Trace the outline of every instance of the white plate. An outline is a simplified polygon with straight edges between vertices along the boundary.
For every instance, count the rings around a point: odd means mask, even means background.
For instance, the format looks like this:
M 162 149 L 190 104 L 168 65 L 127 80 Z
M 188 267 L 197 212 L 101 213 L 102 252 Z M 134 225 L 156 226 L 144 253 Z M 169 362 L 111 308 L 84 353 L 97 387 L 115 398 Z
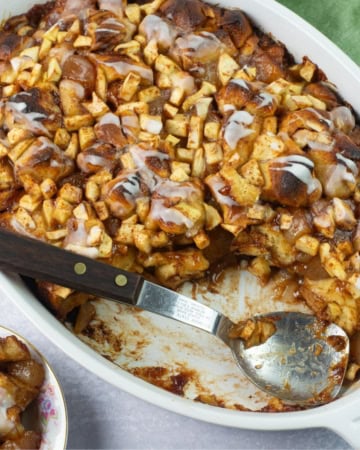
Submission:
M 238 404 L 257 411 L 267 404 L 268 398 L 254 389 L 241 375 L 231 359 L 230 352 L 215 338 L 177 323 L 153 316 L 145 312 L 135 312 L 124 306 L 119 307 L 105 301 L 97 304 L 98 325 L 92 336 L 76 337 L 52 316 L 37 300 L 18 277 L 0 273 L 0 287 L 34 323 L 43 333 L 67 354 L 88 369 L 113 385 L 157 405 L 188 416 L 223 425 L 250 429 L 273 430 L 324 427 L 330 428 L 345 438 L 356 447 L 360 447 L 360 387 L 358 383 L 333 403 L 312 410 L 282 413 L 265 413 L 228 409 Z M 337 85 L 341 94 L 360 112 L 360 97 L 353 94 L 360 91 L 360 69 L 340 50 L 320 33 L 293 13 L 272 0 L 222 0 L 220 5 L 241 8 L 265 31 L 270 32 L 285 44 L 298 61 L 306 54 L 324 70 L 330 80 Z M 245 283 L 240 282 L 238 274 L 227 279 L 228 288 L 221 292 L 231 292 L 224 303 L 221 296 L 209 296 L 205 286 L 199 290 L 197 298 L 228 314 L 227 306 L 231 304 L 231 318 L 236 319 L 249 312 L 263 312 L 264 302 L 267 309 L 298 309 L 299 305 L 282 304 L 274 297 L 270 287 L 265 290 L 260 290 L 253 279 Z M 196 381 L 186 387 L 184 394 L 188 399 L 173 394 L 152 385 L 134 376 L 126 371 L 141 371 L 143 367 L 161 366 L 168 370 L 168 378 L 180 372 L 190 372 Z M 189 399 L 195 398 L 200 393 L 216 393 L 228 408 L 222 408 L 206 405 Z M 8 10 L 4 11 L 8 15 L 25 11 L 33 2 L 27 0 L 14 0 Z M 110 347 L 98 331 L 104 330 L 104 323 L 107 337 L 112 336 L 113 342 Z M 116 364 L 100 356 L 99 351 L 114 360 Z M 272 295 L 274 304 L 268 301 Z
M 68 429 L 68 423 L 65 399 L 60 385 L 52 369 L 46 360 L 34 346 L 24 338 L 17 333 L 0 325 L 0 337 L 2 338 L 13 335 L 26 345 L 29 350 L 32 357 L 37 361 L 42 364 L 45 370 L 45 378 L 38 397 L 27 409 L 23 415 L 23 421 L 27 429 L 35 430 L 40 432 L 42 436 L 40 450 L 65 450 L 67 441 Z

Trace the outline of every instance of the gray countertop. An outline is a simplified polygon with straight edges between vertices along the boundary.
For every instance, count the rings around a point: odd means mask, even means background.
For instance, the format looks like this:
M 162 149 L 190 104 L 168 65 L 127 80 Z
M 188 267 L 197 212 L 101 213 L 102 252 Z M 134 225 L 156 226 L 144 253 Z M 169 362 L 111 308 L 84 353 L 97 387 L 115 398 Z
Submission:
M 69 428 L 68 449 L 142 449 L 146 450 L 199 449 L 209 450 L 216 449 L 302 449 L 350 449 L 349 445 L 334 433 L 325 429 L 312 429 L 292 431 L 280 431 L 268 432 L 244 430 L 217 426 L 181 416 L 152 405 L 106 383 L 66 356 L 61 349 L 52 344 L 23 314 L 10 300 L 0 295 L 0 324 L 10 328 L 27 338 L 43 353 L 53 367 L 61 383 L 66 396 L 69 420 Z

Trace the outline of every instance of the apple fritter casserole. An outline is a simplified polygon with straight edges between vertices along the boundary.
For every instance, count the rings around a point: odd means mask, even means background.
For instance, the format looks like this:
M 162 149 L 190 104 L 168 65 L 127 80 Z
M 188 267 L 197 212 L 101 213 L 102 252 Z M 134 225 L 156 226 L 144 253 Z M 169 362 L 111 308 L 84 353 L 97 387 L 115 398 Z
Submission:
M 32 358 L 28 348 L 16 337 L 11 335 L 4 338 L 0 338 L 0 449 L 9 450 L 32 449 L 36 449 L 40 448 L 41 436 L 39 432 L 25 429 L 21 421 L 21 414 L 38 395 L 44 380 L 44 370 L 43 366 Z
M 258 29 L 240 10 L 208 5 L 199 0 L 155 0 L 150 3 L 127 3 L 121 0 L 58 0 L 35 6 L 25 14 L 7 19 L 0 34 L 1 94 L 0 125 L 0 224 L 12 230 L 137 273 L 174 289 L 183 282 L 204 277 L 219 258 L 230 254 L 247 262 L 247 269 L 265 283 L 281 268 L 298 281 L 297 300 L 302 299 L 320 319 L 336 322 L 352 336 L 360 327 L 360 257 L 360 190 L 359 186 L 360 128 L 351 106 L 341 98 L 322 70 L 307 57 L 297 63 L 283 44 Z M 88 296 L 60 286 L 39 282 L 43 297 L 62 320 L 72 311 L 78 311 L 78 329 L 92 316 Z

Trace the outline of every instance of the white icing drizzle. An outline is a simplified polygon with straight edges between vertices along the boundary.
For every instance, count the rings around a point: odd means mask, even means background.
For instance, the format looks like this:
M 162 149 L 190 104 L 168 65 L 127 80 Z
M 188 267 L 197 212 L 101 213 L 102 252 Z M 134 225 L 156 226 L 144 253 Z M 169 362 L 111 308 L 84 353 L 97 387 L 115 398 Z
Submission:
M 152 199 L 151 206 L 150 214 L 149 214 L 152 219 L 156 221 L 160 221 L 166 223 L 172 223 L 179 226 L 184 225 L 190 230 L 194 225 L 193 221 L 185 215 L 180 211 L 175 208 L 170 208 L 166 207 L 164 203 L 164 199 Z
M 98 0 L 99 8 L 99 9 L 111 11 L 112 12 L 120 17 L 123 17 L 123 9 L 122 0 Z
M 87 242 L 87 232 L 85 226 L 85 220 L 75 219 L 71 218 L 68 223 L 67 230 L 68 232 L 65 238 L 64 242 L 64 246 L 67 246 L 69 244 L 75 244 L 81 246 L 85 246 Z
M 239 206 L 237 202 L 231 197 L 227 196 L 220 192 L 222 190 L 227 187 L 227 186 L 224 181 L 220 175 L 216 174 L 210 178 L 209 183 L 210 186 L 214 196 L 217 202 L 221 205 L 225 205 L 230 207 L 233 206 Z
M 116 182 L 112 186 L 111 190 L 120 190 L 124 198 L 130 203 L 134 205 L 136 198 L 143 196 L 141 189 L 140 181 L 138 173 L 135 171 L 129 171 L 131 172 L 125 171 L 127 172 L 121 173 L 114 181 Z
M 61 165 L 57 160 L 53 159 L 51 159 L 50 162 L 50 167 L 56 168 L 61 167 Z
M 102 21 L 100 27 L 96 28 L 95 33 L 111 33 L 115 34 L 118 33 L 124 29 L 125 27 L 124 23 L 121 22 L 117 19 L 112 17 L 106 19 Z
M 67 157 L 65 153 L 55 144 L 48 138 L 44 136 L 39 137 L 33 142 L 29 146 L 14 163 L 14 167 L 16 172 L 29 168 L 36 170 L 36 165 L 45 165 L 53 169 L 57 169 L 51 171 L 54 178 L 66 173 L 72 167 L 73 163 L 71 159 Z
M 15 405 L 15 401 L 11 395 L 8 391 L 1 387 L 0 388 L 0 437 L 9 433 L 15 426 L 13 422 L 7 418 L 7 412 L 8 408 L 10 408 Z
M 231 83 L 239 85 L 242 88 L 248 91 L 250 90 L 250 88 L 249 84 L 246 80 L 242 79 L 231 79 L 230 82 Z
M 186 235 L 191 236 L 196 232 L 193 221 L 179 210 L 176 209 L 176 203 L 181 200 L 187 201 L 191 203 L 191 198 L 202 198 L 201 190 L 196 186 L 189 182 L 182 183 L 163 179 L 151 170 L 146 163 L 146 158 L 157 158 L 163 161 L 169 160 L 169 156 L 165 153 L 153 149 L 145 150 L 136 145 L 131 145 L 128 150 L 131 155 L 137 170 L 130 175 L 126 175 L 126 178 L 120 179 L 118 183 L 112 187 L 112 190 L 122 186 L 122 191 L 124 196 L 129 202 L 134 204 L 136 198 L 143 195 L 140 188 L 140 180 L 147 185 L 152 197 L 151 202 L 151 207 L 149 215 L 153 220 L 162 223 L 172 223 L 179 226 L 184 225 L 187 229 Z M 168 207 L 167 203 L 170 199 L 174 199 L 175 203 L 174 207 Z
M 101 227 L 98 225 L 93 225 L 88 232 L 86 243 L 87 246 L 90 247 L 95 246 L 93 245 L 99 244 L 101 239 L 103 235 L 103 231 Z
M 217 55 L 221 48 L 222 44 L 220 40 L 212 33 L 206 32 L 204 31 L 198 34 L 190 34 L 186 36 L 180 37 L 175 41 L 175 51 L 178 51 L 180 55 L 184 54 L 189 57 L 198 60 L 209 57 Z
M 76 81 L 66 79 L 61 81 L 61 85 L 65 87 L 70 90 L 72 94 L 76 95 L 76 97 L 80 100 L 84 99 L 85 95 L 85 90 L 84 86 L 80 83 Z
M 318 111 L 316 109 L 309 107 L 311 108 L 304 108 L 304 110 L 309 111 L 316 115 L 317 118 L 322 122 L 326 123 L 326 124 L 329 128 L 329 130 L 332 130 L 334 126 L 333 121 L 327 118 Z
M 116 27 L 120 26 L 122 29 L 125 25 L 123 23 L 116 18 L 110 17 L 101 22 L 101 26 L 102 25 L 118 26 Z
M 359 173 L 358 168 L 355 162 L 345 157 L 339 153 L 337 153 L 336 156 L 337 160 L 342 162 L 353 174 L 355 176 L 359 175 L 357 174 Z
M 120 76 L 125 78 L 130 72 L 134 72 L 138 74 L 142 78 L 148 81 L 153 85 L 153 72 L 150 67 L 142 66 L 136 64 L 132 64 L 128 62 L 120 60 L 114 61 L 99 60 L 100 64 L 108 66 L 114 69 Z
M 65 0 L 62 12 L 60 16 L 64 18 L 71 15 L 76 15 L 81 18 L 85 17 L 87 9 L 92 7 L 95 5 L 94 4 L 93 0 Z
M 25 102 L 8 102 L 8 106 L 13 109 L 14 109 L 18 112 L 22 113 L 23 117 L 25 115 L 27 120 L 32 121 L 46 118 L 47 117 L 43 114 L 35 112 L 31 112 L 25 113 L 24 111 L 26 110 L 27 106 Z
M 77 158 L 77 164 L 83 172 L 88 173 L 92 171 L 91 166 L 111 169 L 113 165 L 113 161 L 103 156 L 91 153 L 80 152 Z
M 162 180 L 156 187 L 154 191 L 158 194 L 166 198 L 172 197 L 176 197 L 184 200 L 185 199 L 189 198 L 190 195 L 199 192 L 199 189 L 192 184 L 188 183 L 181 183 L 169 180 Z
M 157 175 L 150 169 L 146 163 L 146 158 L 158 158 L 160 161 L 169 160 L 169 156 L 165 153 L 160 152 L 156 150 L 145 150 L 135 145 L 129 146 L 129 152 L 131 155 L 135 165 L 141 177 L 141 178 L 148 187 L 151 193 L 155 189 L 158 183 L 163 179 Z
M 258 106 L 258 108 L 266 107 L 267 106 L 271 105 L 274 101 L 274 97 L 270 94 L 266 92 L 260 92 L 257 97 L 261 99 L 262 100 Z
M 62 153 L 59 147 L 52 141 L 48 138 L 43 136 L 40 136 L 36 141 L 38 144 L 40 141 L 41 145 L 36 147 L 36 149 L 37 151 L 42 150 L 46 148 L 50 148 L 56 152 Z
M 234 111 L 236 109 L 234 105 L 230 104 L 225 104 L 223 107 L 223 111 L 225 112 L 230 111 Z
M 332 166 L 331 170 L 329 171 L 329 175 L 326 181 L 326 185 L 325 186 L 327 194 L 331 196 L 335 196 L 338 189 L 345 182 L 349 183 L 352 185 L 356 183 L 356 180 L 354 174 L 348 171 L 346 166 L 342 164 L 338 164 Z
M 125 115 L 121 117 L 121 122 L 123 127 L 130 127 L 135 128 L 139 127 L 139 120 L 137 115 L 135 114 L 128 114 L 130 115 Z
M 244 124 L 249 125 L 253 123 L 254 118 L 251 114 L 246 111 L 236 111 L 230 116 L 229 121 L 233 121 L 235 122 Z
M 119 30 L 117 29 L 106 28 L 100 27 L 102 28 L 97 28 L 96 30 L 97 34 L 98 32 L 103 33 L 111 33 L 115 34 L 119 33 Z
M 65 63 L 67 59 L 75 53 L 75 49 L 74 48 L 69 46 L 69 44 L 65 42 L 61 45 L 57 46 L 51 48 L 49 52 L 49 57 L 55 57 L 62 68 Z
M 135 207 L 136 199 L 144 197 L 147 194 L 143 192 L 139 171 L 133 170 L 123 170 L 119 175 L 104 186 L 103 193 L 106 202 L 110 202 L 110 208 L 117 217 L 123 218 L 129 215 Z
M 84 7 L 83 2 L 82 0 L 65 0 L 65 2 L 63 10 L 65 12 L 74 11 L 78 11 L 82 9 Z
M 308 140 L 307 143 L 308 146 L 312 149 L 320 150 L 322 151 L 331 152 L 334 148 L 335 142 L 333 139 L 330 144 L 328 144 L 317 141 Z
M 69 244 L 64 248 L 67 250 L 80 255 L 93 259 L 97 259 L 99 255 L 99 251 L 98 248 L 94 247 L 90 247 L 82 246 L 74 244 Z
M 300 155 L 289 155 L 287 156 L 279 157 L 274 160 L 278 163 L 286 163 L 284 164 L 291 163 L 296 163 L 301 164 L 308 168 L 309 169 L 313 169 L 314 167 L 314 163 L 308 158 L 304 156 Z
M 12 114 L 13 121 L 16 123 L 21 123 L 27 126 L 29 130 L 38 133 L 43 133 L 48 134 L 48 130 L 46 128 L 39 120 L 41 119 L 45 119 L 46 115 L 36 112 L 26 112 L 27 106 L 25 102 L 18 102 L 10 101 L 6 103 L 6 110 Z
M 330 111 L 330 117 L 334 124 L 336 128 L 337 128 L 345 132 L 348 132 L 352 130 L 355 126 L 355 119 L 351 111 L 348 107 L 344 106 L 339 106 Z
M 133 145 L 129 147 L 129 151 L 135 164 L 138 169 L 145 170 L 150 170 L 146 164 L 146 159 L 150 157 L 159 159 L 162 161 L 169 160 L 169 155 L 165 153 L 155 150 L 147 150 L 141 149 L 139 146 Z
M 110 112 L 103 115 L 98 122 L 99 125 L 106 125 L 110 124 L 114 125 L 118 127 L 121 127 L 120 120 L 118 116 L 113 113 Z
M 239 140 L 253 133 L 253 130 L 245 127 L 245 125 L 249 125 L 253 123 L 254 117 L 249 113 L 245 111 L 236 111 L 230 116 L 226 125 L 224 129 L 224 139 L 231 149 L 234 150 L 238 144 Z
M 304 129 L 300 129 L 293 134 L 293 138 L 298 145 L 302 148 L 307 146 L 312 149 L 330 152 L 334 149 L 335 142 L 330 133 L 324 132 L 319 133 L 311 131 Z
M 353 210 L 352 210 L 351 206 L 344 201 L 336 197 L 332 200 L 334 206 L 336 221 L 339 223 L 353 225 L 357 222 L 354 216 Z
M 138 197 L 141 192 L 140 182 L 138 174 L 135 172 L 128 175 L 128 176 L 118 183 L 118 185 L 121 185 L 123 189 L 123 193 L 126 199 L 130 201 Z
M 135 114 L 128 114 L 130 115 L 125 115 L 121 117 L 121 123 L 123 131 L 127 137 L 128 136 L 129 136 L 135 139 L 137 137 L 137 133 L 140 127 L 139 123 L 139 119 L 137 115 Z
M 167 49 L 172 46 L 177 34 L 176 30 L 169 23 L 158 16 L 150 14 L 143 19 L 139 26 L 139 30 L 140 34 L 145 35 L 148 42 L 152 40 L 154 41 L 163 48 Z
M 128 149 L 134 163 L 136 170 L 135 174 L 135 178 L 132 179 L 131 183 L 137 183 L 139 189 L 139 175 L 141 179 L 146 185 L 151 193 L 155 188 L 155 187 L 161 178 L 157 175 L 150 169 L 146 163 L 146 158 L 157 158 L 161 161 L 169 159 L 169 156 L 165 153 L 160 152 L 156 150 L 145 150 L 141 148 L 136 145 L 131 145 Z M 134 195 L 137 195 L 138 191 L 134 191 Z M 134 189 L 129 188 L 128 190 L 132 192 Z
M 171 223 L 180 226 L 184 226 L 188 229 L 185 234 L 189 237 L 194 235 L 198 231 L 195 226 L 195 223 L 187 216 L 183 214 L 180 210 L 176 209 L 176 205 L 170 208 L 165 205 L 169 198 L 173 198 L 177 199 L 190 201 L 192 196 L 199 197 L 201 198 L 201 194 L 200 190 L 190 183 L 181 183 L 168 180 L 160 182 L 155 188 L 153 192 L 153 195 L 151 203 L 151 207 L 149 215 L 153 220 L 165 223 Z
M 274 160 L 273 164 L 283 164 L 283 167 L 271 167 L 272 170 L 276 170 L 285 171 L 290 173 L 300 181 L 306 185 L 307 185 L 307 194 L 310 194 L 321 187 L 320 183 L 318 179 L 312 176 L 312 171 L 314 167 L 314 163 L 309 159 L 303 156 L 299 155 L 288 155 L 290 156 L 279 157 Z
M 322 228 L 329 228 L 331 227 L 333 223 L 330 215 L 327 209 L 326 214 L 321 214 L 317 216 L 315 214 L 314 219 L 314 224 Z

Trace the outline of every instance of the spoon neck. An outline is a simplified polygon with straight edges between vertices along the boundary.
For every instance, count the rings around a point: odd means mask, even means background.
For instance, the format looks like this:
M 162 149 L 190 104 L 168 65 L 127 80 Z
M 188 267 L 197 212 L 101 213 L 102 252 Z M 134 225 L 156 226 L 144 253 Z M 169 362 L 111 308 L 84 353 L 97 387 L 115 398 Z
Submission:
M 230 327 L 231 328 L 233 324 L 228 318 L 223 315 L 221 315 L 216 326 L 215 332 L 213 334 L 219 338 L 221 340 L 227 345 L 232 348 L 231 342 L 232 340 L 233 339 L 229 338 Z
M 154 284 L 145 280 L 143 283 L 136 302 L 136 306 L 148 311 L 164 316 L 195 327 L 214 335 L 217 335 L 218 327 L 223 316 L 216 311 L 198 302 L 171 290 Z

